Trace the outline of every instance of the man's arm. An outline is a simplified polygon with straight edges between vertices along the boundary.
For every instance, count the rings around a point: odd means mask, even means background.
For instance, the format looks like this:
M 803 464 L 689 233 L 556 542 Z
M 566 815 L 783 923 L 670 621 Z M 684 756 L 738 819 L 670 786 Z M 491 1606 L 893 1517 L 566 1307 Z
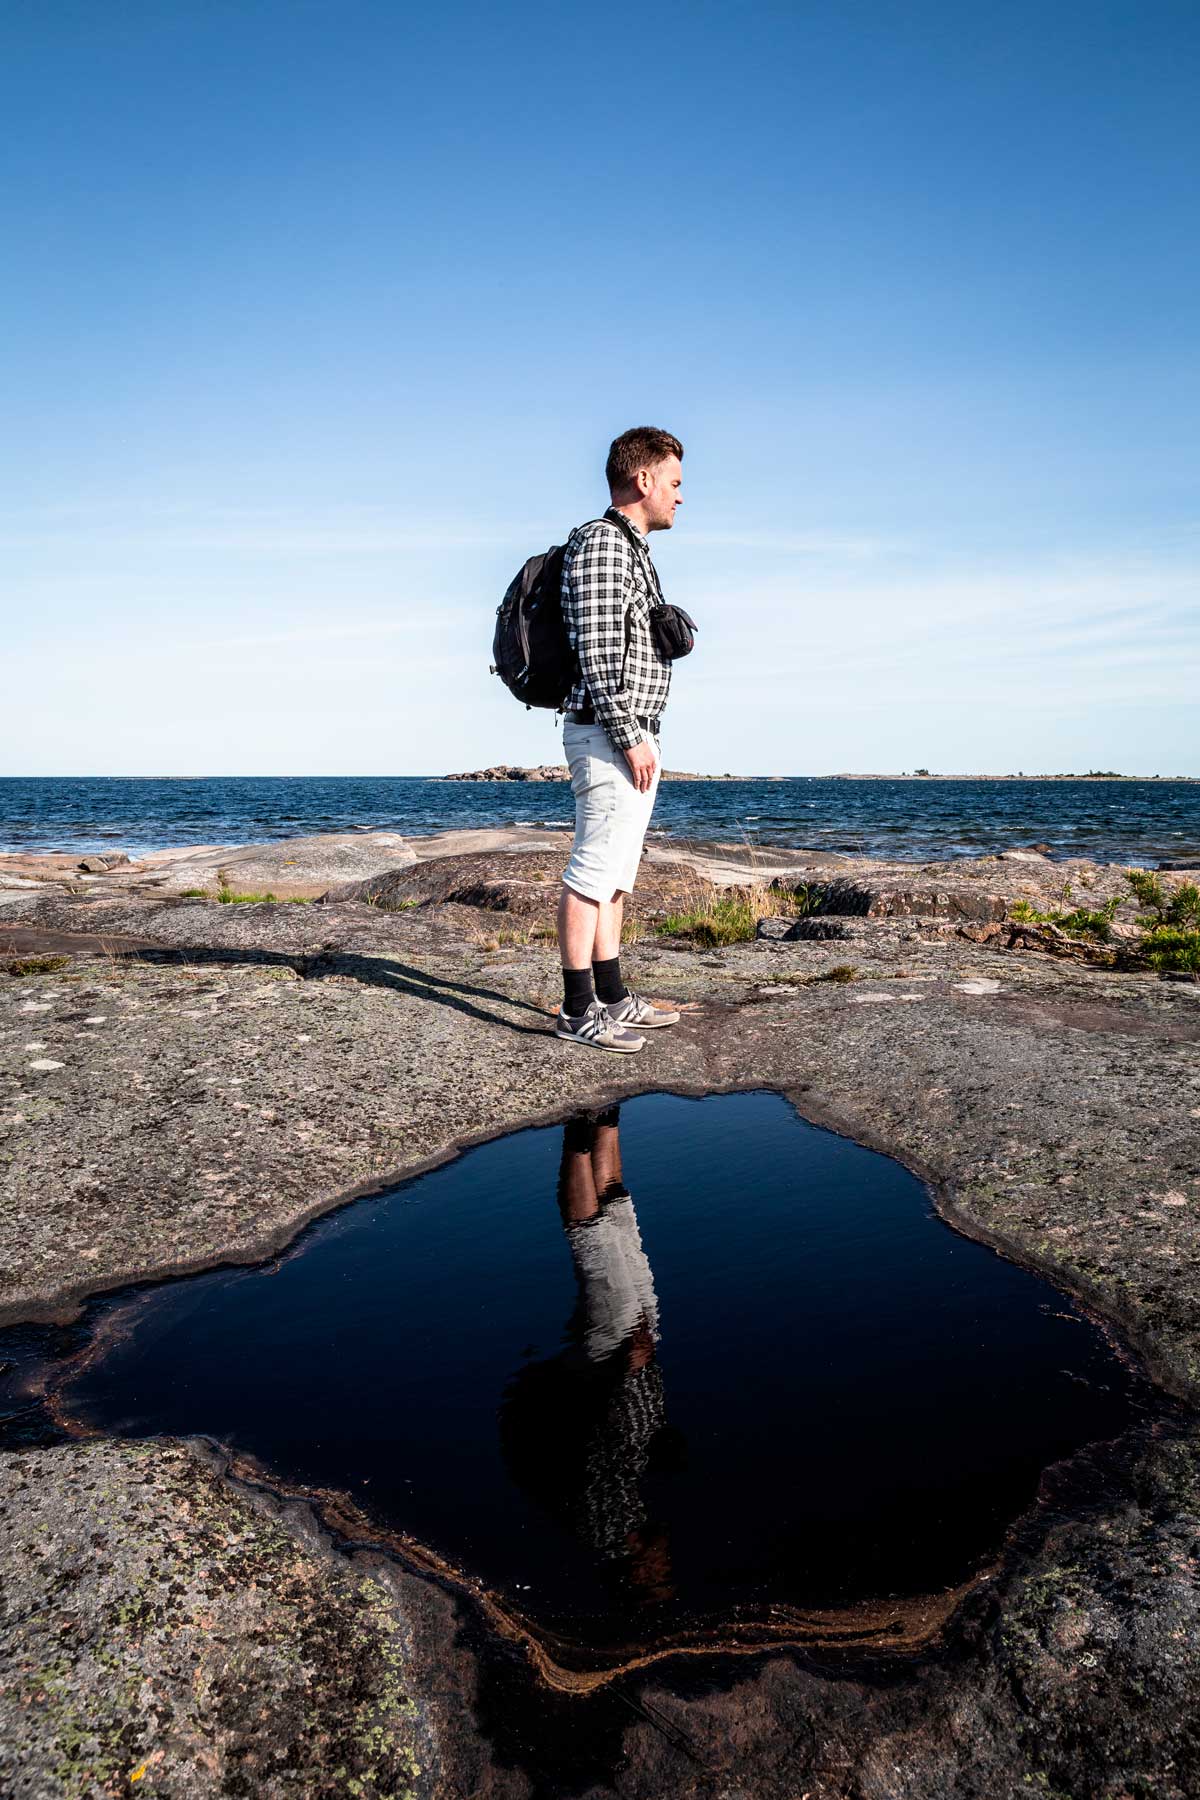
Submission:
M 624 686 L 624 664 L 632 555 L 624 536 L 616 527 L 601 525 L 589 530 L 580 542 L 569 564 L 563 595 L 564 614 L 597 719 L 616 747 L 626 751 L 642 743 L 643 737 Z

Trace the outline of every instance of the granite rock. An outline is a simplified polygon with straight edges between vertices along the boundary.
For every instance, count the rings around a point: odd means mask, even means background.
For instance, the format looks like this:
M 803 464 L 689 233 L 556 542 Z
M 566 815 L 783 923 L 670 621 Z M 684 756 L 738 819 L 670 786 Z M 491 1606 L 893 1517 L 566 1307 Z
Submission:
M 93 1442 L 7 1453 L 0 1464 L 0 1791 L 11 1800 L 74 1800 L 119 1793 L 262 1796 L 264 1800 L 352 1793 L 375 1800 L 429 1787 L 435 1774 L 429 1732 L 407 1686 L 414 1630 L 398 1600 L 396 1570 L 380 1560 L 337 1557 L 306 1515 L 229 1484 L 212 1453 L 176 1441 Z
M 868 918 L 913 918 L 975 921 L 1004 919 L 1008 909 L 1007 898 L 976 885 L 914 884 L 893 879 L 838 879 L 808 883 L 803 890 L 807 914 L 853 916 Z M 794 877 L 779 877 L 770 884 L 774 890 L 789 893 L 798 887 Z
M 92 900 L 40 889 L 6 906 L 0 942 L 51 943 L 66 962 L 42 974 L 0 976 L 0 1296 L 8 1318 L 67 1317 L 87 1294 L 137 1279 L 268 1255 L 315 1215 L 504 1131 L 642 1091 L 778 1088 L 808 1117 L 900 1158 L 930 1181 L 937 1209 L 957 1229 L 1034 1268 L 1089 1305 L 1181 1404 L 1177 1417 L 1048 1474 L 1040 1502 L 938 1642 L 906 1658 L 787 1655 L 713 1666 L 663 1665 L 626 1677 L 620 1695 L 584 1703 L 543 1692 L 512 1645 L 493 1645 L 470 1605 L 378 1558 L 379 1576 L 323 1539 L 307 1514 L 248 1494 L 190 1446 L 96 1443 L 0 1456 L 7 1638 L 0 1791 L 25 1799 L 124 1791 L 144 1759 L 143 1792 L 190 1796 L 363 1793 L 715 1800 L 1025 1800 L 1032 1793 L 1189 1800 L 1200 1788 L 1200 1441 L 1192 1408 L 1200 1389 L 1200 987 L 1016 949 L 1003 921 L 828 915 L 855 935 L 852 952 L 814 940 L 761 940 L 707 953 L 647 933 L 625 952 L 625 972 L 647 996 L 686 1003 L 681 1023 L 629 1060 L 599 1057 L 553 1038 L 559 964 L 553 943 L 483 936 L 496 914 L 429 887 L 417 907 L 221 905 L 123 893 Z M 497 859 L 469 876 L 543 886 L 534 864 Z M 1071 876 L 1097 898 L 1122 891 L 1122 874 L 1079 865 Z M 992 860 L 956 882 L 991 892 L 1003 884 Z M 914 887 L 911 871 L 869 869 L 858 879 Z M 375 1764 L 355 1735 L 365 1720 L 384 1733 Z M 461 895 L 467 870 L 425 870 Z M 1022 897 L 1026 871 L 1013 868 L 1004 898 Z

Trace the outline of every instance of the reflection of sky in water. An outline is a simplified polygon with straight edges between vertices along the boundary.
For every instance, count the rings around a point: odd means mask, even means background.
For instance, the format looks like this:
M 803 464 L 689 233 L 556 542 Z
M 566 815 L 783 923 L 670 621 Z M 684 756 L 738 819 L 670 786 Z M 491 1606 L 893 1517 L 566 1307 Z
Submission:
M 959 855 L 1044 841 L 1058 854 L 1086 854 L 1103 861 L 1149 862 L 1200 857 L 1200 784 L 1143 781 L 1123 784 L 802 779 L 662 784 L 655 807 L 654 829 L 674 835 L 722 838 L 919 859 Z M 232 843 L 363 827 L 424 835 L 442 829 L 504 824 L 570 826 L 570 795 L 561 784 L 474 783 L 378 778 L 219 779 L 188 781 L 0 780 L 0 848 L 154 848 L 191 843 Z
M 820 1606 L 890 1592 L 924 1592 L 963 1579 L 1034 1496 L 1040 1470 L 1086 1440 L 1116 1434 L 1130 1418 L 1131 1382 L 1098 1333 L 1047 1285 L 951 1232 L 932 1216 L 924 1190 L 899 1164 L 801 1122 L 779 1096 L 759 1093 L 694 1100 L 649 1095 L 627 1103 L 598 1153 L 555 1126 L 496 1140 L 376 1201 L 360 1202 L 311 1229 L 298 1252 L 267 1271 L 226 1271 L 167 1285 L 134 1302 L 134 1331 L 69 1390 L 69 1403 L 103 1426 L 137 1434 L 206 1432 L 252 1453 L 289 1480 L 345 1488 L 368 1510 L 526 1601 L 542 1619 L 591 1617 L 598 1636 L 635 1607 L 663 1619 L 773 1600 Z

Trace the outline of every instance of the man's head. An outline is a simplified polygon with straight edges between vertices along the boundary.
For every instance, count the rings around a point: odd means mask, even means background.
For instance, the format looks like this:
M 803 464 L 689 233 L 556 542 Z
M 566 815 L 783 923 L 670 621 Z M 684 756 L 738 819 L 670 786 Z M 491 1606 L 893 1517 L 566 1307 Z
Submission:
M 625 432 L 613 441 L 607 458 L 606 471 L 612 502 L 628 514 L 646 531 L 671 528 L 677 507 L 681 502 L 681 462 L 684 450 L 678 439 L 668 432 L 652 427 L 639 427 Z

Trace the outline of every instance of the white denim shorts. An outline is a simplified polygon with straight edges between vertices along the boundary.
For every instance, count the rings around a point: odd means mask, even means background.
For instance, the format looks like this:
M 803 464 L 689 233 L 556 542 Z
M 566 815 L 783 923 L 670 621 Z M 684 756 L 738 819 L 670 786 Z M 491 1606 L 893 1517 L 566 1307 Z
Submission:
M 636 880 L 644 838 L 655 802 L 661 769 L 661 753 L 658 739 L 649 739 L 657 760 L 650 788 L 644 793 L 637 790 L 623 751 L 615 748 L 601 724 L 587 725 L 565 722 L 562 737 L 576 806 L 576 826 L 573 848 L 563 879 L 569 888 L 588 899 L 608 902 L 617 891 L 632 892 Z

